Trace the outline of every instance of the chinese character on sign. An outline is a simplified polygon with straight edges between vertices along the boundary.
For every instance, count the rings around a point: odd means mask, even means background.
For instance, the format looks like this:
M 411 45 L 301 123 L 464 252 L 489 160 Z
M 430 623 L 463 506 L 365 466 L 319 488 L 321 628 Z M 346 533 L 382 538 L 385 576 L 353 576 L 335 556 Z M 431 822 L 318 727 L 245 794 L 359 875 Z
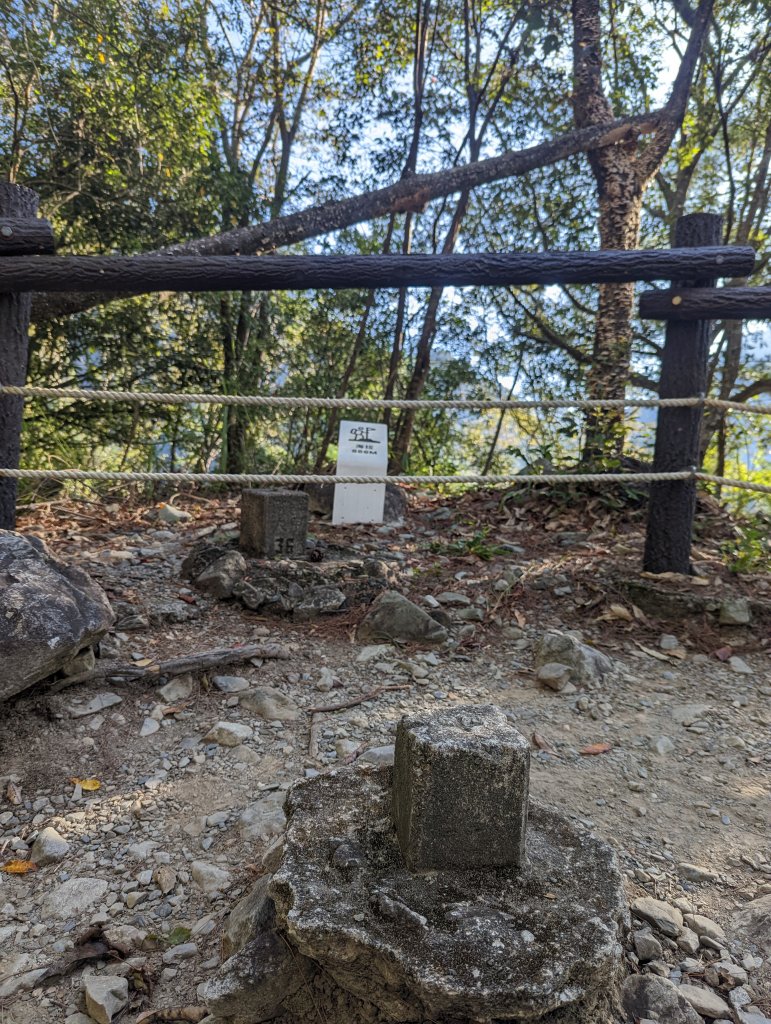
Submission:
M 366 442 L 374 444 L 380 444 L 380 440 L 370 437 L 375 431 L 375 427 L 365 426 L 358 426 L 350 429 L 349 436 L 350 441 Z

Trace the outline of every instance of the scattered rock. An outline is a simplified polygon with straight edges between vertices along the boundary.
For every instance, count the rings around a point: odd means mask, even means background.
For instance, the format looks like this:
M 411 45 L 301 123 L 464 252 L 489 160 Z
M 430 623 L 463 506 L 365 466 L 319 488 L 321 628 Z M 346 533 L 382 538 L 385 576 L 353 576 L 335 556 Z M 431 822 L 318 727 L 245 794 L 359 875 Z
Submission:
M 0 701 L 5 700 L 53 674 L 85 648 L 97 642 L 113 623 L 114 616 L 108 600 L 101 588 L 81 569 L 67 565 L 53 558 L 41 540 L 0 529 L 0 649 L 3 653 L 3 670 L 0 679 Z
M 191 867 L 192 878 L 201 889 L 208 893 L 214 893 L 229 887 L 232 882 L 229 872 L 205 861 L 193 861 Z
M 721 945 L 725 945 L 727 941 L 724 931 L 721 926 L 712 920 L 702 915 L 694 914 L 684 914 L 684 921 L 685 925 L 697 934 L 701 940 L 706 938 Z
M 163 686 L 159 688 L 158 692 L 165 701 L 172 703 L 185 699 L 191 695 L 194 685 L 191 675 L 179 675 Z
M 195 585 L 215 598 L 224 599 L 232 597 L 237 584 L 241 582 L 247 570 L 247 564 L 243 556 L 238 551 L 232 550 L 227 552 L 214 560 L 194 578 Z
M 661 944 L 651 931 L 645 930 L 641 930 L 633 933 L 633 942 L 636 954 L 642 963 L 657 959 L 662 956 L 663 948 Z
M 239 817 L 238 827 L 242 838 L 247 841 L 264 841 L 283 832 L 286 822 L 286 818 L 283 808 L 285 793 L 278 791 L 269 794 L 262 799 L 247 806 Z
M 237 903 L 230 913 L 223 932 L 221 943 L 222 958 L 227 959 L 242 948 L 261 931 L 272 926 L 275 914 L 275 910 L 272 899 L 268 896 L 269 876 L 263 875 L 244 898 Z
M 559 663 L 569 666 L 571 670 L 571 681 L 575 683 L 594 683 L 599 681 L 612 670 L 612 662 L 608 657 L 590 646 L 582 643 L 570 634 L 556 631 L 546 632 L 540 639 L 535 649 L 535 667 L 539 668 L 549 663 Z
M 240 692 L 249 688 L 249 681 L 245 678 L 240 676 L 220 675 L 216 675 L 212 677 L 212 684 L 219 690 L 224 693 L 230 694 Z
M 112 975 L 88 975 L 83 979 L 86 1008 L 90 1017 L 99 1024 L 111 1024 L 112 1018 L 128 1004 L 128 980 L 123 977 Z
M 771 893 L 762 896 L 746 904 L 732 916 L 732 929 L 749 941 L 755 944 L 767 955 L 771 956 Z
M 663 901 L 646 896 L 635 899 L 631 905 L 631 911 L 633 916 L 648 922 L 664 935 L 676 939 L 683 925 L 683 916 L 680 911 Z
M 711 1019 L 730 1018 L 732 1013 L 731 1008 L 718 994 L 711 989 L 690 984 L 681 984 L 679 988 L 680 995 L 685 998 L 695 1011 L 703 1016 Z
M 73 718 L 83 717 L 100 712 L 110 707 L 122 702 L 122 697 L 114 693 L 108 692 L 103 692 L 97 694 L 84 705 L 78 703 L 74 703 L 68 706 L 68 711 Z
M 723 600 L 720 606 L 719 613 L 719 623 L 722 625 L 749 625 L 752 620 L 752 614 L 750 602 L 745 597 L 731 597 Z
M 358 629 L 358 637 L 360 641 L 398 640 L 431 643 L 444 643 L 448 637 L 447 630 L 437 622 L 425 611 L 396 591 L 385 591 L 374 602 Z
M 538 668 L 536 674 L 537 680 L 554 691 L 562 691 L 568 683 L 573 671 L 570 666 L 557 662 L 547 662 Z
M 711 869 L 704 867 L 684 862 L 680 862 L 677 867 L 680 877 L 692 882 L 714 882 L 719 881 L 719 873 Z
M 160 730 L 160 723 L 156 719 L 149 717 L 145 717 L 139 733 L 139 737 L 143 738 L 154 734 Z
M 642 974 L 628 976 L 622 985 L 622 1003 L 627 1015 L 634 1021 L 653 1020 L 666 1024 L 703 1024 L 701 1018 L 673 983 L 667 979 L 650 974 Z
M 55 828 L 49 826 L 41 830 L 32 846 L 30 860 L 40 867 L 60 861 L 66 857 L 71 846 L 59 833 Z
M 44 915 L 61 919 L 80 918 L 98 901 L 104 896 L 109 887 L 107 880 L 96 877 L 81 877 L 68 879 L 52 890 L 43 902 L 42 911 Z
M 253 730 L 245 724 L 236 722 L 218 721 L 204 737 L 204 742 L 217 743 L 223 746 L 234 747 L 253 737 Z
M 274 721 L 289 722 L 297 720 L 301 713 L 296 703 L 279 689 L 266 687 L 251 689 L 239 699 L 240 706 L 267 721 Z

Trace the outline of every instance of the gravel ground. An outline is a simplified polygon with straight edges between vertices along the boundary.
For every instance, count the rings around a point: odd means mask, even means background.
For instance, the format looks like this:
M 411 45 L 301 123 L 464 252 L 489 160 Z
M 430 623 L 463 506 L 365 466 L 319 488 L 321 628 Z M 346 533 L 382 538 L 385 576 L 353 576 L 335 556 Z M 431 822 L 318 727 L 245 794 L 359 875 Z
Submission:
M 60 690 L 38 689 L 7 704 L 0 728 L 0 863 L 37 855 L 38 869 L 22 874 L 0 873 L 0 1024 L 85 1024 L 83 988 L 106 972 L 129 980 L 128 1020 L 149 1009 L 201 1004 L 196 987 L 217 971 L 223 920 L 260 871 L 262 854 L 281 829 L 283 792 L 297 778 L 357 759 L 385 757 L 401 715 L 450 703 L 495 703 L 509 712 L 532 744 L 532 795 L 576 818 L 616 847 L 633 901 L 647 895 L 704 916 L 723 927 L 726 939 L 694 950 L 689 962 L 671 941 L 648 959 L 653 974 L 701 981 L 710 962 L 729 954 L 748 979 L 713 981 L 724 997 L 737 984 L 759 1010 L 771 1014 L 771 906 L 766 941 L 746 932 L 740 909 L 771 892 L 771 665 L 763 603 L 771 593 L 768 579 L 727 575 L 714 545 L 702 540 L 696 554 L 697 581 L 662 580 L 667 615 L 645 611 L 629 597 L 628 582 L 652 587 L 639 573 L 640 523 L 596 515 L 583 531 L 563 509 L 532 522 L 520 512 L 502 518 L 497 498 L 484 504 L 419 502 L 403 526 L 348 530 L 343 554 L 382 557 L 398 577 L 398 590 L 425 607 L 437 602 L 452 619 L 455 639 L 448 648 L 366 647 L 354 639 L 362 608 L 306 623 L 265 616 L 198 594 L 178 575 L 182 557 L 201 536 L 232 535 L 235 513 L 232 501 L 192 507 L 193 519 L 177 525 L 160 524 L 154 516 L 91 512 L 78 524 L 47 509 L 31 514 L 20 528 L 45 534 L 55 555 L 82 565 L 104 586 L 121 616 L 102 653 L 140 664 L 246 642 L 279 643 L 288 655 L 180 678 L 162 693 L 155 678 L 125 684 L 99 680 Z M 573 630 L 614 660 L 610 674 L 555 692 L 536 678 L 534 651 L 546 629 Z M 691 604 L 749 598 L 761 602 L 750 626 L 721 626 L 714 615 Z M 333 548 L 341 536 L 320 522 L 314 532 Z M 83 934 L 89 927 L 97 956 L 83 956 Z M 354 706 L 321 712 L 308 709 L 346 702 Z M 672 601 L 686 608 L 683 616 L 671 615 Z

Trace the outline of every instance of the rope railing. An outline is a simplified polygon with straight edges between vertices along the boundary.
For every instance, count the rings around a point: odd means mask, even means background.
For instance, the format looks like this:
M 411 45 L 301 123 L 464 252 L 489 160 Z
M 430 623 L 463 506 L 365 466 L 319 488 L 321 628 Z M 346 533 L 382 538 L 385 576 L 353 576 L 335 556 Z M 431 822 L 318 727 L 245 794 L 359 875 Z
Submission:
M 307 484 L 383 484 L 390 483 L 403 485 L 444 484 L 479 484 L 489 486 L 501 484 L 520 484 L 649 483 L 693 480 L 714 483 L 726 487 L 771 494 L 771 486 L 749 481 L 726 478 L 701 472 L 694 468 L 668 472 L 515 474 L 484 474 L 368 476 L 353 476 L 322 474 L 249 474 L 215 473 L 115 471 L 60 469 L 12 469 L 0 468 L 0 477 L 18 480 L 90 481 L 114 483 L 129 482 L 152 483 L 169 482 L 211 485 L 292 486 Z
M 272 408 L 326 409 L 334 410 L 347 409 L 365 411 L 441 409 L 475 410 L 484 409 L 507 410 L 544 408 L 548 409 L 679 408 L 699 407 L 741 411 L 750 414 L 771 414 L 771 404 L 735 402 L 702 396 L 664 399 L 629 398 L 617 399 L 557 399 L 553 400 L 519 399 L 369 399 L 191 393 L 144 392 L 66 387 L 18 386 L 0 385 L 0 396 L 85 400 L 178 406 L 192 404 Z
M 190 404 L 203 404 L 241 407 L 372 410 L 448 409 L 465 410 L 565 409 L 662 408 L 713 408 L 759 414 L 771 414 L 771 404 L 734 402 L 701 396 L 663 399 L 632 398 L 592 400 L 588 399 L 522 400 L 468 399 L 443 400 L 427 399 L 371 399 L 149 392 L 57 387 L 0 385 L 0 397 L 45 398 L 178 406 Z M 22 469 L 0 468 L 0 479 L 156 483 L 171 481 L 176 483 L 261 486 L 293 486 L 311 483 L 369 484 L 394 483 L 411 485 L 434 484 L 484 484 L 634 483 L 698 480 L 732 488 L 771 493 L 771 486 L 704 473 L 691 468 L 669 472 L 510 474 L 487 475 L 470 473 L 449 475 L 343 476 L 324 474 L 297 474 L 267 473 L 255 474 L 78 470 L 74 469 Z

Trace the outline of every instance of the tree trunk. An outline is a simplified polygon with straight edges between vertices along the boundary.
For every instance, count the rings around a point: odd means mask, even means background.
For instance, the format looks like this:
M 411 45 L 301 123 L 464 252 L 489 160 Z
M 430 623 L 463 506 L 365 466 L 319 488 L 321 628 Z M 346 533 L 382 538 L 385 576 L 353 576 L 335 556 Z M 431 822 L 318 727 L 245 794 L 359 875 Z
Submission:
M 692 19 L 691 34 L 664 113 L 648 145 L 640 151 L 636 135 L 614 147 L 592 148 L 587 153 L 596 185 L 599 205 L 599 229 L 602 248 L 617 249 L 635 248 L 638 242 L 642 201 L 645 190 L 657 171 L 683 118 L 696 65 L 707 35 L 713 0 L 702 0 Z M 593 344 L 592 364 L 587 377 L 586 393 L 589 399 L 623 399 L 630 374 L 631 350 L 631 318 L 633 310 L 634 286 L 630 284 L 601 285 Z M 573 98 L 575 124 L 580 129 L 612 121 L 614 109 L 605 94 L 602 79 L 602 32 L 599 0 L 572 0 L 574 93 Z M 582 461 L 590 465 L 604 465 L 617 462 L 623 450 L 624 434 L 624 410 L 593 410 L 588 416 Z

